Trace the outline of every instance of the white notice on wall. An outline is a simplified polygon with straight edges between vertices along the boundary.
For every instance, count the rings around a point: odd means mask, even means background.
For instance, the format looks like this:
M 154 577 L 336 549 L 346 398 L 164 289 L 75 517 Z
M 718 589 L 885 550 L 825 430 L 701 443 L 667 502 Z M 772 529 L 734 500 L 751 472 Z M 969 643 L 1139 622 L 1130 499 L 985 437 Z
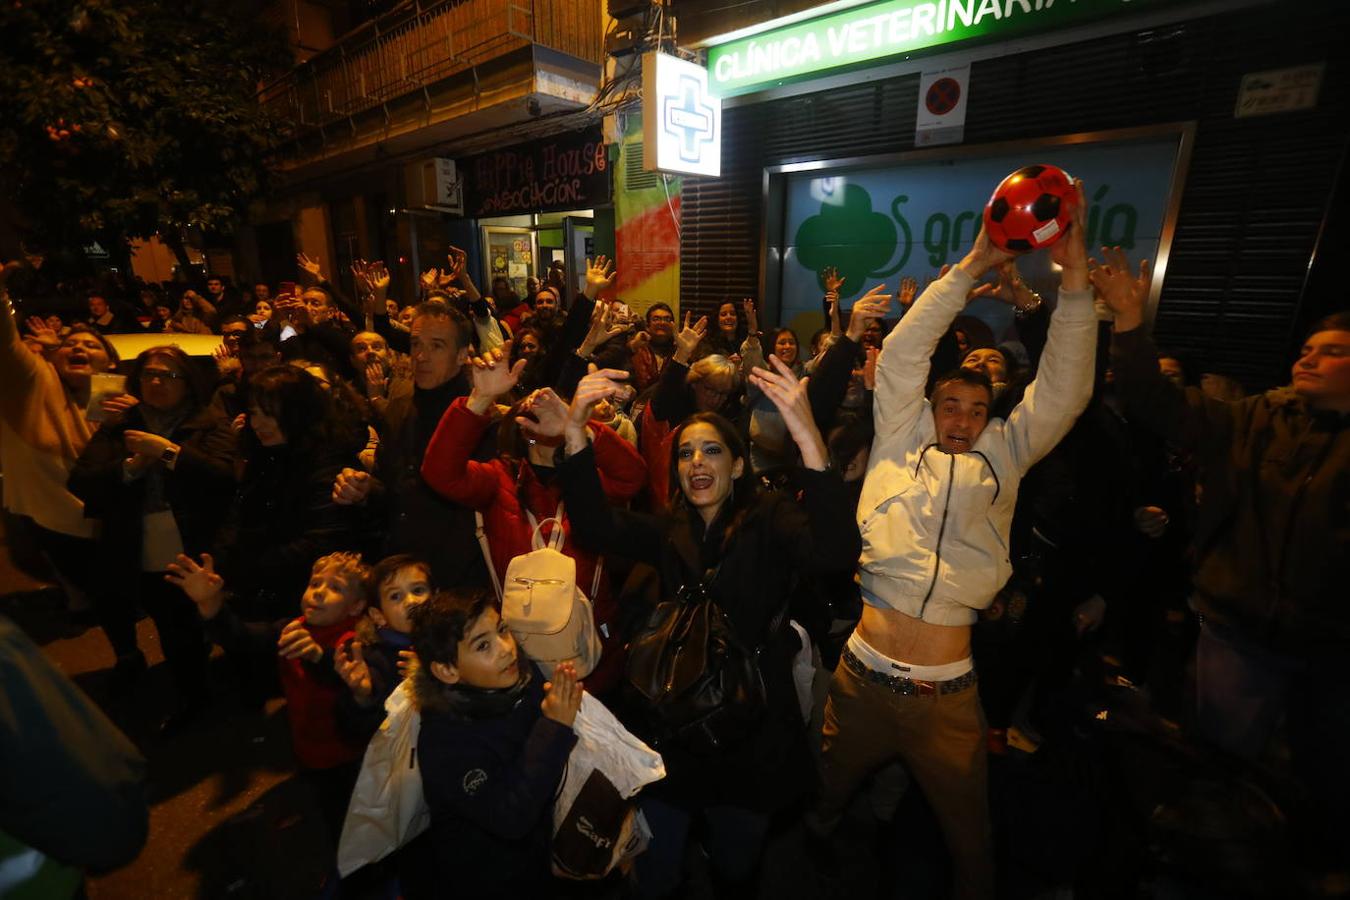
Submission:
M 1316 105 L 1322 79 L 1325 62 L 1307 65 L 1252 73 L 1243 76 L 1234 113 L 1235 117 L 1246 117 L 1308 109 Z
M 963 141 L 969 85 L 970 66 L 967 64 L 921 74 L 919 89 L 915 139 L 916 146 L 929 146 L 958 143 Z

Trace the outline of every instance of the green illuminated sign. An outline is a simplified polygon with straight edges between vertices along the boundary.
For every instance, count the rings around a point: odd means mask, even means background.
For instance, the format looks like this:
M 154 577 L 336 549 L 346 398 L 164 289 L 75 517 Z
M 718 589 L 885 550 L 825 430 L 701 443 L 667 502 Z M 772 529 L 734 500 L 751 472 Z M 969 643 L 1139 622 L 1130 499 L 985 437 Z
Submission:
M 707 56 L 711 91 L 720 95 L 741 93 L 828 69 L 876 60 L 899 54 L 972 39 L 1000 39 L 1090 22 L 1145 6 L 1180 0 L 885 0 L 711 47 Z

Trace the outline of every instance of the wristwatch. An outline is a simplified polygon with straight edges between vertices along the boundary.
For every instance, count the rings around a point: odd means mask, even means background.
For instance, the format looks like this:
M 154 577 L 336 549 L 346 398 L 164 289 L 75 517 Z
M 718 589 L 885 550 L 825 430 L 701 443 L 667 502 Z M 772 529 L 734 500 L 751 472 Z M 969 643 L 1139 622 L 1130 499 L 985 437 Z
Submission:
M 171 445 L 163 450 L 160 456 L 160 461 L 170 468 L 173 467 L 179 455 L 179 447 Z
M 1014 313 L 1015 319 L 1022 320 L 1036 313 L 1041 307 L 1043 303 L 1043 299 L 1036 291 L 1031 292 L 1034 302 L 1026 307 L 1015 307 Z

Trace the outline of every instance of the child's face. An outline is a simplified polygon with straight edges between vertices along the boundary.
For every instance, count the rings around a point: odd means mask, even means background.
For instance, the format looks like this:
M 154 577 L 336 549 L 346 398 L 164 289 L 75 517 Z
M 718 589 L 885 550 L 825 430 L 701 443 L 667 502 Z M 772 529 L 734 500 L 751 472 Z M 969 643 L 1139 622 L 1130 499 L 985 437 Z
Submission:
M 307 624 L 314 627 L 324 627 L 336 624 L 349 617 L 360 615 L 364 603 L 358 593 L 334 566 L 314 571 L 302 598 L 302 614 Z
M 409 617 L 412 608 L 426 600 L 431 594 L 428 572 L 421 566 L 407 566 L 399 570 L 379 585 L 379 608 L 370 610 L 376 624 L 406 634 L 411 632 L 411 623 Z
M 466 628 L 465 637 L 458 643 L 458 662 L 452 666 L 433 662 L 433 672 L 440 680 L 453 684 L 460 683 L 483 689 L 499 689 L 512 687 L 520 677 L 517 644 L 495 609 L 489 608 Z

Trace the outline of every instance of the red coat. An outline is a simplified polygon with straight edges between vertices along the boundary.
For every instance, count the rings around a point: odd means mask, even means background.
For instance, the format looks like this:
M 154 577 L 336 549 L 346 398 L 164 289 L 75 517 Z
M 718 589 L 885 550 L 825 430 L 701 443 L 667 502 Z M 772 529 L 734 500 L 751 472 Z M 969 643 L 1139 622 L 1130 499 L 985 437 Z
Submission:
M 516 466 L 498 458 L 486 463 L 473 461 L 471 455 L 494 418 L 490 414 L 478 416 L 467 407 L 467 398 L 459 398 L 449 407 L 428 444 L 421 471 L 429 486 L 444 497 L 481 512 L 497 578 L 504 580 L 506 569 L 512 558 L 532 551 L 532 527 L 521 504 L 522 496 L 537 522 L 554 515 L 562 496 L 558 483 L 543 484 L 530 463 L 520 463 L 518 477 Z M 611 503 L 625 504 L 646 485 L 647 467 L 635 449 L 609 428 L 590 423 L 594 449 L 603 492 Z M 598 694 L 617 677 L 619 664 L 617 614 L 606 580 L 602 578 L 598 595 L 593 598 L 597 627 L 604 625 L 609 632 L 600 668 L 586 680 Z M 577 584 L 589 596 L 598 557 L 573 545 L 565 511 L 563 552 L 577 561 Z M 548 524 L 541 533 L 546 541 L 553 526 Z
M 356 619 L 348 618 L 337 624 L 320 628 L 305 626 L 311 636 L 326 652 L 323 663 L 311 663 L 296 659 L 278 659 L 281 684 L 287 701 L 287 713 L 295 755 L 301 767 L 308 769 L 328 769 L 361 759 L 365 749 L 364 743 L 344 734 L 338 727 L 338 704 L 348 688 L 334 672 L 331 660 L 327 655 L 355 627 Z

